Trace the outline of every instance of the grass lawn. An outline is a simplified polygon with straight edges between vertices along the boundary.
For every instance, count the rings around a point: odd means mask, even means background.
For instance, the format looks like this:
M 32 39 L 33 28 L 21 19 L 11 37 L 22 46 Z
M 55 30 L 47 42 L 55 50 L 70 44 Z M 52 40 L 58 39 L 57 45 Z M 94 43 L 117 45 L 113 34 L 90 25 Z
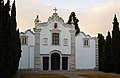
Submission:
M 114 74 L 103 74 L 99 73 L 101 74 L 97 73 L 93 74 L 89 74 L 85 73 L 87 74 L 76 74 L 80 76 L 84 76 L 90 78 L 120 78 L 120 75 Z
M 59 74 L 22 74 L 20 78 L 69 78 L 69 77 Z

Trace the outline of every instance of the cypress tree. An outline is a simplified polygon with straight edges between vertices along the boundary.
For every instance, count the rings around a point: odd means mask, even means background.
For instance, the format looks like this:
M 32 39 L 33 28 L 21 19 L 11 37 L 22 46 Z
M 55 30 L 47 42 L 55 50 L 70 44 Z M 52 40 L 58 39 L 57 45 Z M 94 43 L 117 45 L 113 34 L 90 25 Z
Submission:
M 7 20 L 9 16 L 9 10 L 7 6 L 9 5 L 9 1 L 7 1 L 7 2 L 4 6 L 4 2 L 5 1 L 1 0 L 0 7 L 0 50 L 1 48 L 0 55 L 0 74 L 1 78 L 2 78 L 6 77 L 7 78 L 7 77 L 6 73 L 8 72 L 7 66 L 8 64 L 9 58 L 7 54 L 7 46 L 6 48 L 7 45 L 7 40 L 8 42 L 7 37 L 8 34 L 6 34 L 7 30 Z
M 18 70 L 19 62 L 20 61 L 21 53 L 22 52 L 21 49 L 21 44 L 19 32 L 19 28 L 16 33 L 17 47 L 18 45 L 17 50 L 17 58 L 15 70 L 16 72 Z
M 19 52 L 19 48 L 20 50 L 21 48 L 19 44 L 20 41 L 18 37 L 19 37 L 19 31 L 16 31 L 17 24 L 16 19 L 16 13 L 15 0 L 14 1 L 12 6 L 11 15 L 10 21 L 11 25 L 10 23 L 11 27 L 10 32 L 12 32 L 11 37 L 11 45 L 14 45 L 11 47 L 13 54 L 11 56 L 11 60 L 12 58 L 11 63 L 12 63 L 11 66 L 12 74 L 15 74 L 16 70 L 17 71 L 19 63 L 19 57 L 20 59 L 19 54 L 22 52 Z M 14 56 L 14 57 L 13 58 L 13 56 Z
M 71 12 L 71 16 L 70 14 L 69 19 L 67 23 L 70 24 L 74 24 L 75 25 L 75 29 L 76 31 L 75 35 L 79 34 L 80 30 L 78 24 L 79 21 L 76 17 L 75 13 L 73 12 Z
M 0 0 L 1 4 L 0 2 L 0 51 L 1 49 L 0 54 L 0 77 L 3 78 L 3 72 L 1 71 L 5 70 L 3 68 L 3 60 L 4 62 L 3 53 L 4 49 L 2 47 L 4 46 L 3 39 L 3 26 L 4 28 L 3 23 L 3 16 L 2 18 L 3 14 L 4 2 L 3 0 Z
M 4 33 L 3 31 L 4 35 L 3 37 L 4 39 L 3 38 L 4 44 L 4 55 L 5 53 L 4 59 L 6 60 L 3 60 L 7 62 L 4 62 L 4 69 L 6 72 L 5 73 L 6 77 L 9 77 L 10 76 L 10 72 L 9 70 L 10 66 L 9 68 L 10 63 L 6 61 L 10 61 L 10 54 L 11 56 L 10 51 L 7 50 L 9 50 L 8 43 L 9 39 L 8 41 L 9 37 L 8 35 L 9 33 L 8 34 L 9 29 L 9 25 L 7 24 L 8 20 L 9 17 L 10 19 L 10 13 L 9 15 L 10 7 L 10 2 L 11 1 L 7 0 L 7 2 L 4 7 L 4 13 L 3 17 L 4 19 L 3 23 L 4 29 L 3 27 Z
M 19 30 L 16 30 L 17 25 L 16 18 L 16 13 L 15 0 L 14 1 L 12 6 L 11 15 L 9 14 L 10 8 L 10 1 L 8 0 L 6 4 L 4 6 L 4 3 L 0 3 L 0 17 L 1 15 L 0 20 L 0 50 L 1 48 L 0 55 L 0 78 L 9 78 L 14 74 L 15 74 L 18 69 L 20 57 L 21 57 L 21 47 L 19 35 Z
M 103 70 L 103 65 L 104 61 L 103 63 L 104 57 L 103 58 L 104 50 L 104 42 L 105 44 L 104 36 L 103 35 L 99 33 L 98 36 L 98 40 L 99 38 L 98 43 L 98 54 L 99 66 L 99 71 L 103 71 L 104 69 Z
M 104 40 L 104 36 L 101 35 L 103 34 L 98 34 L 99 42 L 98 40 L 99 45 L 98 43 L 99 49 L 98 47 L 99 59 L 99 70 L 102 71 L 109 72 L 120 73 L 120 46 L 119 48 L 120 40 L 120 34 L 119 27 L 119 23 L 116 17 L 116 14 L 114 17 L 113 24 L 112 37 L 111 39 L 110 32 L 108 32 L 108 34 L 106 38 L 106 40 Z
M 119 71 L 120 67 L 120 46 L 119 48 L 120 40 L 120 36 L 119 27 L 119 23 L 116 17 L 116 14 L 114 17 L 113 24 L 112 37 L 112 52 L 113 56 L 112 54 L 113 58 L 112 62 L 113 66 L 112 64 L 113 68 L 113 72 L 120 73 L 120 69 Z
M 104 71 L 107 72 L 111 72 L 112 70 L 111 59 L 112 61 L 112 51 L 111 38 L 110 32 L 108 32 L 108 35 L 107 35 L 104 47 L 104 64 L 103 68 L 104 66 Z

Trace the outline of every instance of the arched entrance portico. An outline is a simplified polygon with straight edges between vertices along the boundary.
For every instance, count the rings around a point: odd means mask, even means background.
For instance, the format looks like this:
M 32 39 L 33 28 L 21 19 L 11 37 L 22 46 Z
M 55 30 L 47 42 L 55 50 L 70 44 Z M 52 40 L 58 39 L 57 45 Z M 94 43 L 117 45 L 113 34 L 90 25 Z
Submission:
M 69 70 L 69 63 L 70 65 L 69 60 L 70 54 L 63 54 L 59 51 L 56 50 L 52 51 L 51 50 L 50 54 L 45 55 L 47 54 L 43 55 L 45 54 L 41 55 L 42 57 L 42 62 L 43 70 Z
M 51 70 L 60 70 L 60 54 L 56 53 L 52 53 L 51 56 Z

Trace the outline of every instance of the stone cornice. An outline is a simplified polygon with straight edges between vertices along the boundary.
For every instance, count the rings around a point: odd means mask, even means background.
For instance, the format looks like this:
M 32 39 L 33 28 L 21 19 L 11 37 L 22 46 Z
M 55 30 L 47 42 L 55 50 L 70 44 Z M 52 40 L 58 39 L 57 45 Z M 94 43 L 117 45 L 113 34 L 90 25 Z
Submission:
M 75 34 L 76 30 L 70 30 L 68 31 L 72 34 Z
M 48 22 L 42 22 L 44 23 L 40 23 L 35 27 L 38 28 L 39 26 L 42 27 L 49 25 L 48 24 Z
M 34 28 L 33 29 L 35 33 L 39 33 L 41 30 L 42 29 L 38 29 Z
M 49 30 L 53 33 L 60 33 L 62 31 L 60 30 Z

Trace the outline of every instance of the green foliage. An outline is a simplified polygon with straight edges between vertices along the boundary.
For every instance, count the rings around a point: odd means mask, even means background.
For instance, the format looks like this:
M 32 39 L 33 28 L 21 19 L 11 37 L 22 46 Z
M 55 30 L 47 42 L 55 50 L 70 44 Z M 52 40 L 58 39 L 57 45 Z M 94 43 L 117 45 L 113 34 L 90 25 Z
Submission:
M 75 25 L 75 29 L 76 31 L 75 35 L 79 34 L 80 30 L 78 24 L 79 21 L 76 17 L 75 13 L 73 12 L 71 12 L 71 16 L 70 14 L 69 19 L 67 23 L 70 24 L 74 24 Z
M 19 30 L 16 30 L 17 24 L 16 19 L 16 15 L 15 0 L 12 6 L 11 16 L 9 13 L 10 11 L 10 1 L 8 0 L 6 4 L 4 6 L 4 3 L 0 3 L 0 78 L 9 78 L 14 74 L 15 74 L 18 68 L 19 62 L 21 55 L 21 48 L 19 34 Z

